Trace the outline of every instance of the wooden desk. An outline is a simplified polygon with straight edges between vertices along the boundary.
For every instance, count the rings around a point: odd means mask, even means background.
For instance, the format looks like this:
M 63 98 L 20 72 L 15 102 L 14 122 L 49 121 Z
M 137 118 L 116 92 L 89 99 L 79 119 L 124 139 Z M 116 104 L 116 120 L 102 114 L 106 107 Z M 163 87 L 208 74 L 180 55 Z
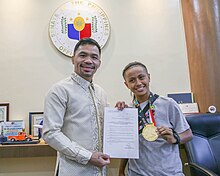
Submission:
M 20 144 L 16 145 L 0 145 L 0 158 L 16 158 L 33 157 L 43 157 L 52 156 L 56 156 L 56 151 L 47 144 Z

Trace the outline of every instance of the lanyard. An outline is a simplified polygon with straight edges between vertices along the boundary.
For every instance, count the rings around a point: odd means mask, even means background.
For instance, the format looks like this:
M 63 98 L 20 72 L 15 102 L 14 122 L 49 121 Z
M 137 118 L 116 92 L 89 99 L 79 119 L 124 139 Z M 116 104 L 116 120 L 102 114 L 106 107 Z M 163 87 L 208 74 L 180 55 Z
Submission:
M 160 96 L 156 94 L 152 95 L 154 94 L 150 92 L 150 96 L 149 100 L 147 104 L 144 108 L 143 111 L 141 108 L 139 103 L 135 98 L 134 103 L 135 107 L 138 108 L 138 112 L 139 128 L 139 134 L 141 133 L 143 129 L 146 124 L 154 124 L 152 125 L 156 126 L 156 123 L 154 117 L 154 107 L 153 102 Z

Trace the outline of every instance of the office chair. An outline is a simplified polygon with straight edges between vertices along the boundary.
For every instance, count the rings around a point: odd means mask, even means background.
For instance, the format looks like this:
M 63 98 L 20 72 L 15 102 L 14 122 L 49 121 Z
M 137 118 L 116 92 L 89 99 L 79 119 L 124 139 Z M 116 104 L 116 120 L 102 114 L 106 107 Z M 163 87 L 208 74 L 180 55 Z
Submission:
M 184 143 L 186 154 L 188 161 L 187 165 L 190 167 L 191 176 L 220 176 L 220 114 L 213 114 L 210 113 L 206 114 L 195 114 L 187 115 L 186 118 L 190 126 L 193 133 L 193 139 L 185 144 Z

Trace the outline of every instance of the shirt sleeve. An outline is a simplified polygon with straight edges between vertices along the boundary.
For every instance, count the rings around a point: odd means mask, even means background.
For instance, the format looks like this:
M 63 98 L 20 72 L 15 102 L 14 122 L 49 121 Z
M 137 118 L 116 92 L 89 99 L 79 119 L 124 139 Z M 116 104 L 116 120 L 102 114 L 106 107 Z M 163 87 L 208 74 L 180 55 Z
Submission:
M 83 164 L 87 164 L 90 159 L 93 153 L 89 151 L 75 142 L 70 140 L 61 130 L 63 123 L 65 114 L 67 97 L 65 93 L 65 91 L 60 88 L 54 87 L 56 88 L 51 89 L 45 99 L 44 110 L 43 134 L 43 138 L 45 141 L 47 143 L 56 150 L 65 155 L 68 159 L 73 160 L 79 163 Z M 59 95 L 57 94 L 61 95 L 63 96 L 57 96 Z
M 190 127 L 187 121 L 186 120 L 185 116 L 182 112 L 178 104 L 172 99 L 170 99 L 169 111 L 169 115 L 171 126 L 172 124 L 173 128 L 177 133 L 181 133 L 185 131 L 190 128 Z

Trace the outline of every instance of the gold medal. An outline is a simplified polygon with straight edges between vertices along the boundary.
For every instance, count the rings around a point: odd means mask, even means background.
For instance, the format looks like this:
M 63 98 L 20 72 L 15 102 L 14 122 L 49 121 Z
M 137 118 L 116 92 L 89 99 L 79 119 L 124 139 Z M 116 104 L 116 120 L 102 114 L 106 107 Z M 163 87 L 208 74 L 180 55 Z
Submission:
M 158 137 L 158 133 L 157 135 L 156 130 L 157 128 L 152 124 L 149 124 L 145 125 L 145 126 L 142 132 L 142 136 L 148 141 L 155 141 Z

